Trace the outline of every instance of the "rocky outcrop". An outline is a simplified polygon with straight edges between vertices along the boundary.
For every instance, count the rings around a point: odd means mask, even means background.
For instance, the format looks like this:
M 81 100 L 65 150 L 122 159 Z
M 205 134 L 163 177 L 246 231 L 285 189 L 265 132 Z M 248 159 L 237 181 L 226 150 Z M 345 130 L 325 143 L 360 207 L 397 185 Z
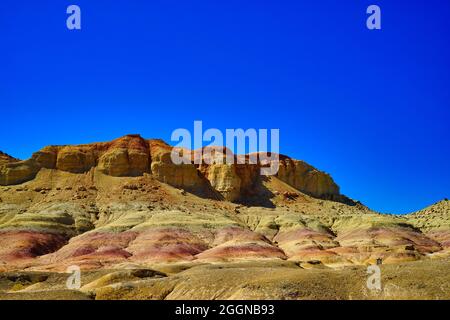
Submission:
M 7 154 L 0 151 L 0 165 L 7 164 L 7 163 L 16 162 L 20 161 L 20 160 L 13 157 Z
M 108 143 L 96 143 L 87 145 L 73 146 L 53 146 L 47 147 L 34 154 L 32 159 L 42 168 L 54 169 L 74 173 L 83 173 L 88 171 L 95 166 L 103 173 L 113 176 L 138 176 L 150 172 L 149 161 L 150 155 L 147 141 L 143 139 L 138 135 L 128 135 Z
M 232 201 L 239 199 L 241 192 L 241 188 L 242 180 L 237 173 L 236 166 L 234 165 L 220 164 L 215 165 L 211 165 L 204 169 L 204 173 L 206 177 L 211 184 L 212 187 L 216 190 L 223 196 L 225 200 Z
M 0 185 L 10 185 L 19 184 L 23 182 L 28 181 L 34 178 L 39 169 L 33 160 L 22 161 L 0 151 Z
M 44 168 L 51 169 L 55 169 L 56 167 L 57 160 L 59 147 L 52 146 L 48 146 L 37 152 L 33 154 L 32 158 L 39 167 Z
M 171 157 L 172 148 L 161 140 L 154 140 L 150 141 L 151 159 L 151 171 L 155 178 L 162 182 L 169 184 L 178 188 L 182 188 L 191 191 L 201 191 L 208 187 L 208 182 L 200 173 L 197 169 L 194 164 L 173 164 Z
M 330 175 L 320 171 L 304 162 L 284 157 L 279 160 L 279 170 L 277 176 L 278 178 L 302 192 L 315 197 L 333 200 L 340 195 L 339 187 L 333 180 Z
M 204 165 L 200 166 L 200 171 L 202 172 L 213 188 L 221 194 L 226 201 L 237 201 L 253 195 L 260 191 L 261 178 L 259 174 L 260 167 L 256 165 L 244 164 L 212 164 L 210 165 Z
M 30 180 L 34 178 L 40 169 L 38 165 L 31 159 L 26 161 L 12 162 L 0 166 L 0 185 L 13 185 L 22 183 Z
M 101 155 L 98 162 L 98 169 L 107 175 L 116 176 L 139 176 L 150 172 L 150 157 L 149 142 L 143 139 L 138 135 L 128 135 L 126 137 L 113 141 L 106 152 Z
M 172 147 L 161 140 L 146 140 L 138 135 L 128 135 L 110 142 L 71 146 L 48 146 L 33 155 L 31 159 L 21 162 L 4 154 L 0 155 L 0 185 L 10 185 L 19 184 L 33 179 L 41 168 L 56 170 L 78 174 L 85 173 L 93 169 L 106 175 L 118 177 L 128 177 L 141 176 L 146 173 L 151 174 L 160 181 L 176 187 L 198 194 L 216 197 L 220 195 L 223 199 L 230 201 L 238 201 L 249 196 L 256 196 L 262 191 L 260 168 L 268 163 L 249 163 L 249 156 L 235 156 L 229 149 L 222 147 L 208 147 L 192 152 L 184 149 L 183 153 L 191 162 L 186 164 L 174 164 L 171 158 Z M 314 197 L 344 202 L 347 200 L 339 194 L 339 188 L 329 175 L 318 170 L 302 161 L 293 160 L 285 156 L 280 156 L 278 178 L 300 191 Z M 201 164 L 194 164 L 193 159 L 201 158 Z M 236 163 L 237 159 L 245 160 L 244 164 Z M 228 164 L 226 159 L 232 159 L 235 164 Z
M 67 146 L 69 147 L 64 147 L 58 152 L 56 164 L 56 169 L 59 170 L 74 173 L 82 173 L 88 171 L 96 165 L 96 155 L 95 151 L 90 148 L 84 147 L 75 147 Z

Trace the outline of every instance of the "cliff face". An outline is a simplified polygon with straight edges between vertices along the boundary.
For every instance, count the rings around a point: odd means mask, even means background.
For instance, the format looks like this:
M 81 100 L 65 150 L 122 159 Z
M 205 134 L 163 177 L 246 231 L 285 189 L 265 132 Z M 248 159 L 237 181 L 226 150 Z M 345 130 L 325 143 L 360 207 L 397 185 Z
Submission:
M 254 194 L 256 189 L 260 189 L 261 179 L 259 172 L 262 164 L 234 164 L 218 163 L 211 160 L 220 157 L 235 157 L 230 151 L 223 148 L 204 149 L 203 164 L 199 165 L 189 164 L 175 165 L 171 159 L 171 147 L 161 140 L 146 140 L 138 135 L 128 135 L 110 142 L 73 146 L 49 146 L 33 154 L 32 158 L 26 161 L 18 161 L 12 157 L 1 156 L 0 169 L 0 185 L 13 185 L 32 180 L 42 168 L 51 169 L 78 174 L 96 170 L 106 175 L 117 177 L 133 177 L 151 174 L 160 181 L 190 191 L 211 195 L 215 193 L 229 201 L 237 201 L 248 195 Z M 339 200 L 339 188 L 330 176 L 301 161 L 282 156 L 277 177 L 296 189 L 311 196 L 326 199 Z M 199 153 L 193 152 L 190 156 L 194 158 Z
M 0 165 L 6 164 L 8 163 L 21 161 L 9 155 L 0 151 Z
M 106 143 L 98 143 L 76 146 L 53 146 L 47 147 L 38 152 L 33 155 L 32 159 L 38 166 L 49 169 L 54 169 L 74 173 L 83 173 L 88 171 L 95 167 L 105 174 L 113 176 L 137 176 L 150 171 L 149 162 L 150 155 L 148 142 L 137 135 L 129 135 L 122 138 Z
M 23 161 L 6 163 L 0 166 L 0 185 L 13 185 L 22 183 L 33 179 L 36 175 L 40 168 L 38 166 L 33 160 L 26 160 L 28 161 Z
M 0 151 L 0 185 L 7 185 L 20 183 L 31 179 L 34 177 L 37 171 L 33 163 L 28 162 L 19 160 L 14 158 L 7 154 Z
M 315 197 L 322 198 L 331 199 L 335 196 L 339 196 L 340 192 L 338 185 L 333 180 L 330 175 L 320 171 L 302 161 L 294 160 L 289 158 L 281 159 L 277 177 L 288 184 L 301 191 Z

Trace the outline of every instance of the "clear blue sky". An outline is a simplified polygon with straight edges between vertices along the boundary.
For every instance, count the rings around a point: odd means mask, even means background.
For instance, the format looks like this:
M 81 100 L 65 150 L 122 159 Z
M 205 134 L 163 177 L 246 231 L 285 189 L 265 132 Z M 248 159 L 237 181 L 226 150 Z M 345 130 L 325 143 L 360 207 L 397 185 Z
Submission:
M 139 133 L 145 137 L 159 137 L 168 141 L 173 130 L 178 127 L 191 128 L 194 120 L 203 120 L 205 127 L 226 128 L 280 128 L 281 152 L 306 161 L 332 175 L 345 194 L 383 212 L 404 213 L 422 208 L 450 195 L 450 110 L 450 43 L 450 2 L 442 0 L 372 0 L 245 1 L 239 0 L 215 1 L 123 0 L 115 1 L 81 0 L 61 1 L 0 1 L 0 115 L 0 149 L 17 157 L 26 158 L 47 144 L 74 144 L 109 140 L 128 133 Z M 366 7 L 376 3 L 382 8 L 382 31 L 370 31 L 365 27 Z M 82 12 L 82 31 L 69 31 L 66 27 L 66 7 L 71 4 L 80 5 Z

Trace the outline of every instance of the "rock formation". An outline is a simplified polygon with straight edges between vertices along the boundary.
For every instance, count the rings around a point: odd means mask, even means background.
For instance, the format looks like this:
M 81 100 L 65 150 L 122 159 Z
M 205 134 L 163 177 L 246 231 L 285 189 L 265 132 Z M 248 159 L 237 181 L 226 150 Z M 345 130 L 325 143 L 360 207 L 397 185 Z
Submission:
M 12 156 L 9 155 L 0 151 L 0 165 L 1 165 L 13 162 L 18 162 L 21 160 L 12 157 Z
M 113 141 L 75 146 L 49 146 L 35 153 L 29 160 L 20 161 L 2 153 L 0 157 L 0 270 L 39 270 L 62 271 L 71 265 L 93 270 L 135 265 L 142 267 L 153 265 L 228 263 L 239 261 L 268 261 L 272 263 L 291 262 L 306 269 L 372 264 L 381 259 L 387 264 L 409 261 L 444 258 L 450 256 L 450 206 L 447 200 L 410 215 L 400 216 L 381 215 L 339 193 L 339 188 L 330 176 L 303 162 L 280 155 L 278 175 L 267 177 L 260 175 L 260 168 L 268 163 L 228 164 L 217 159 L 235 158 L 246 159 L 250 156 L 236 156 L 224 148 L 203 148 L 203 152 L 182 150 L 184 156 L 192 160 L 201 155 L 203 162 L 175 165 L 171 158 L 172 147 L 161 140 L 147 140 L 137 135 L 128 135 Z
M 107 143 L 95 143 L 87 145 L 71 146 L 49 146 L 34 154 L 30 160 L 15 163 L 12 158 L 6 163 L 0 163 L 0 185 L 13 185 L 32 180 L 41 168 L 52 169 L 73 173 L 84 173 L 94 169 L 107 175 L 118 177 L 128 177 L 141 176 L 145 173 L 150 173 L 160 181 L 185 190 L 207 192 L 211 187 L 228 201 L 237 201 L 247 194 L 251 194 L 260 182 L 259 171 L 261 164 L 227 164 L 225 160 L 220 163 L 215 162 L 207 157 L 215 158 L 236 157 L 223 147 L 213 151 L 203 148 L 204 158 L 201 165 L 194 165 L 193 158 L 197 156 L 195 151 L 190 156 L 193 163 L 177 165 L 173 163 L 171 157 L 172 148 L 161 140 L 146 140 L 138 135 L 129 135 Z M 339 188 L 328 174 L 321 172 L 302 161 L 295 160 L 282 156 L 279 169 L 278 178 L 300 191 L 318 198 L 330 199 L 339 201 Z

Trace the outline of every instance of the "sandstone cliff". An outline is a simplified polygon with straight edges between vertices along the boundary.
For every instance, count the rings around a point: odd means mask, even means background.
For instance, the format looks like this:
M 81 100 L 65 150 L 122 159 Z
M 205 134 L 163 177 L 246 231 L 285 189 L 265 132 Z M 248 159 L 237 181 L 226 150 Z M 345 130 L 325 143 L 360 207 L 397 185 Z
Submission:
M 141 176 L 146 173 L 151 174 L 160 181 L 193 192 L 210 196 L 218 195 L 229 201 L 240 201 L 248 195 L 256 195 L 261 189 L 261 178 L 259 174 L 260 164 L 226 164 L 225 158 L 229 157 L 236 158 L 227 148 L 204 148 L 202 165 L 188 164 L 175 165 L 171 159 L 171 147 L 161 140 L 146 140 L 138 135 L 128 135 L 110 142 L 71 146 L 49 146 L 33 154 L 32 158 L 26 161 L 18 161 L 12 157 L 2 156 L 0 164 L 0 185 L 16 185 L 33 179 L 41 168 L 57 170 L 73 173 L 85 173 L 91 170 L 95 170 L 109 176 L 122 177 L 128 177 Z M 330 176 L 301 161 L 282 156 L 279 167 L 278 178 L 300 191 L 315 197 L 320 198 L 341 201 L 339 188 Z M 192 160 L 199 155 L 195 152 L 189 155 Z M 219 164 L 217 158 L 225 159 Z
M 11 156 L 7 154 L 0 151 L 0 165 L 13 162 L 17 162 L 21 160 L 14 158 Z

